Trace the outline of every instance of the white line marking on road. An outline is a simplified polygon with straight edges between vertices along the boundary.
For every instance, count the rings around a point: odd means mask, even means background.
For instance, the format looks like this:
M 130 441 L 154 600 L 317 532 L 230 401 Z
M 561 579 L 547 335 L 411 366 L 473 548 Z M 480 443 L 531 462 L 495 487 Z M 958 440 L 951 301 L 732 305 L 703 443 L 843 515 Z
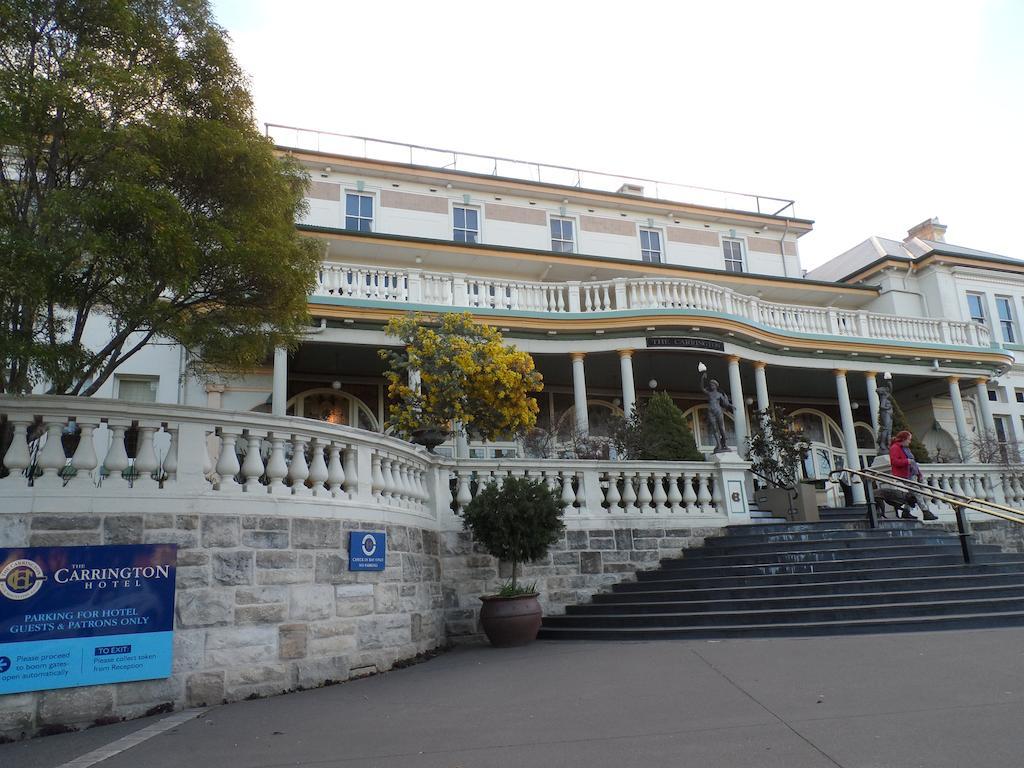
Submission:
M 189 720 L 198 717 L 209 710 L 207 708 L 185 710 L 162 719 L 157 722 L 63 764 L 56 768 L 87 768 L 127 750 L 155 736 Z

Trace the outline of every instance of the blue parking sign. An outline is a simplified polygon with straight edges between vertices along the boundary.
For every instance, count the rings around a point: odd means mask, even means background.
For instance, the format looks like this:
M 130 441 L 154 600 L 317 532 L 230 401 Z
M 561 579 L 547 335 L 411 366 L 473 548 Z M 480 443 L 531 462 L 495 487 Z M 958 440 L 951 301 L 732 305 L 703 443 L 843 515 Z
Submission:
M 381 532 L 371 532 L 351 531 L 349 538 L 349 571 L 377 571 L 384 570 L 386 562 L 386 534 Z

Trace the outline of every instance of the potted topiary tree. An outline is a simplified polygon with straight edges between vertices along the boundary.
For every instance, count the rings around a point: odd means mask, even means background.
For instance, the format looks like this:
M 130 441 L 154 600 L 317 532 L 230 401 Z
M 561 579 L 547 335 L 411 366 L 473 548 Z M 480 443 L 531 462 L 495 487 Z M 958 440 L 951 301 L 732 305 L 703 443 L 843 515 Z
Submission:
M 388 364 L 387 372 L 390 421 L 398 433 L 428 447 L 430 451 L 450 436 L 455 422 L 484 440 L 494 440 L 534 426 L 539 408 L 531 394 L 543 388 L 542 380 L 529 354 L 504 343 L 500 333 L 496 329 L 474 323 L 470 314 L 462 313 L 430 318 L 418 314 L 392 319 L 385 328 L 388 334 L 399 338 L 404 344 L 400 350 L 381 349 L 379 354 Z
M 463 511 L 463 526 L 494 557 L 512 563 L 511 578 L 496 595 L 482 596 L 480 619 L 484 631 L 492 645 L 502 647 L 523 645 L 535 639 L 541 623 L 542 611 L 537 598 L 536 584 L 523 585 L 518 582 L 519 564 L 541 558 L 561 536 L 564 529 L 560 494 L 541 481 L 525 477 L 506 477 L 501 482 L 485 485 Z
M 759 507 L 771 511 L 773 515 L 795 520 L 818 520 L 815 488 L 811 485 L 798 482 L 800 466 L 807 455 L 809 447 L 801 432 L 796 429 L 791 418 L 778 406 L 762 411 L 754 411 L 756 429 L 748 441 L 749 457 L 752 471 L 766 486 L 755 491 L 755 498 Z

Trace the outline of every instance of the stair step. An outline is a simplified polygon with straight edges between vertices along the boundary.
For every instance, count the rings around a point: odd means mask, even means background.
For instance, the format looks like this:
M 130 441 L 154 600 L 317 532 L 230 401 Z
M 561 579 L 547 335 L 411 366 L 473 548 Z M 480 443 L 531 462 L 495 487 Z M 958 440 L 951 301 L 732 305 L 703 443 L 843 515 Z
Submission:
M 832 550 L 843 549 L 868 549 L 931 545 L 936 546 L 959 545 L 959 539 L 947 533 L 907 532 L 899 532 L 898 535 L 882 536 L 855 536 L 836 538 L 788 541 L 772 541 L 733 543 L 728 536 L 720 540 L 705 540 L 704 547 L 699 550 L 684 551 L 684 558 L 691 559 L 695 556 L 746 556 L 791 551 L 826 549 Z
M 642 593 L 630 600 L 596 601 L 588 604 L 567 606 L 566 615 L 578 616 L 583 615 L 642 614 L 751 611 L 763 609 L 846 607 L 890 604 L 933 603 L 939 601 L 980 600 L 992 598 L 1024 597 L 1024 577 L 1017 584 L 899 591 L 888 591 L 792 595 L 788 596 L 759 596 L 755 598 L 730 598 L 708 599 L 678 597 L 673 600 L 645 600 Z
M 889 552 L 877 550 L 836 550 L 784 553 L 773 555 L 758 555 L 747 557 L 694 557 L 662 562 L 661 571 L 675 571 L 705 575 L 724 575 L 722 571 L 729 570 L 738 575 L 745 573 L 790 573 L 807 572 L 811 569 L 822 571 L 861 568 L 870 563 L 875 563 L 882 567 L 904 564 L 909 565 L 936 565 L 962 563 L 963 559 L 959 545 L 889 548 Z
M 836 571 L 818 570 L 808 570 L 794 573 L 710 575 L 696 575 L 689 572 L 641 571 L 636 573 L 637 581 L 620 583 L 613 586 L 613 591 L 643 591 L 670 585 L 674 588 L 704 588 L 745 587 L 759 585 L 795 584 L 827 581 L 869 580 L 889 578 L 917 578 L 944 575 L 955 575 L 963 573 L 965 567 L 961 559 L 957 558 L 955 562 L 932 564 L 893 566 L 886 567 L 869 560 L 860 567 Z M 1024 573 L 1024 565 L 1018 561 L 1008 561 L 1003 563 L 991 562 L 985 566 L 992 573 Z
M 612 629 L 542 626 L 538 638 L 543 639 L 610 640 L 713 639 L 739 637 L 790 637 L 936 631 L 941 630 L 989 628 L 1024 625 L 1024 612 L 988 613 L 973 612 L 956 615 L 909 617 L 894 619 L 864 619 L 771 625 L 737 625 L 725 627 L 618 628 Z
M 855 521 L 827 521 L 805 522 L 788 522 L 780 524 L 749 523 L 728 525 L 721 529 L 728 535 L 736 534 L 743 535 L 750 535 L 762 533 L 777 533 L 785 531 L 802 531 L 849 530 L 870 530 L 866 519 Z M 879 522 L 879 526 L 876 530 L 894 528 L 915 528 L 924 526 L 924 522 L 908 520 L 887 520 Z
M 919 576 L 912 578 L 865 579 L 742 586 L 670 589 L 639 589 L 595 594 L 592 600 L 599 604 L 634 601 L 652 601 L 755 599 L 770 599 L 775 597 L 832 595 L 888 591 L 895 594 L 923 589 L 966 588 L 1024 585 L 1024 568 L 1008 573 L 990 573 L 987 569 L 976 573 L 958 573 L 953 575 Z M 639 586 L 656 585 L 660 582 L 642 582 Z
M 1009 597 L 929 602 L 893 602 L 870 605 L 837 605 L 774 609 L 737 610 L 660 613 L 631 613 L 628 605 L 622 606 L 624 612 L 608 614 L 572 615 L 551 616 L 544 620 L 545 625 L 563 627 L 617 628 L 626 627 L 746 626 L 760 624 L 813 623 L 859 619 L 898 618 L 953 615 L 966 612 L 1000 613 L 1005 612 L 1024 612 L 1024 593 Z
M 780 531 L 756 535 L 745 535 L 733 534 L 706 538 L 704 544 L 705 548 L 713 548 L 788 542 L 843 541 L 854 539 L 888 538 L 905 539 L 921 536 L 951 537 L 955 535 L 941 530 L 919 527 L 915 528 L 872 529 L 842 529 L 815 531 Z

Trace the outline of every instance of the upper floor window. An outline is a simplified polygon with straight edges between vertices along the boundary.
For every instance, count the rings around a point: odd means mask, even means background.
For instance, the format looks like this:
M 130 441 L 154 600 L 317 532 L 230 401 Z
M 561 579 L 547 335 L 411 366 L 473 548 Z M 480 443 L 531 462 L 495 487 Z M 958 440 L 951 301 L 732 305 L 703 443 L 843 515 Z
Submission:
M 571 219 L 552 217 L 550 221 L 552 250 L 556 252 L 568 252 L 570 253 L 575 251 L 574 229 L 574 221 Z
M 116 389 L 116 398 L 120 400 L 155 403 L 160 378 L 151 376 L 127 376 L 115 375 Z
M 453 238 L 456 242 L 475 243 L 479 242 L 479 212 L 477 209 L 463 206 L 454 206 L 453 211 L 454 232 Z
M 982 294 L 968 293 L 967 298 L 969 314 L 972 321 L 984 324 L 986 321 L 986 316 L 984 308 L 984 297 Z
M 661 233 L 659 231 L 650 229 L 640 229 L 640 235 L 642 258 L 643 262 L 656 263 L 660 263 L 663 261 L 662 254 Z
M 1000 297 L 996 296 L 996 303 L 1003 340 L 1008 343 L 1016 343 L 1016 330 L 1011 301 L 1008 297 Z
M 744 272 L 743 244 L 741 240 L 728 238 L 722 238 L 726 271 L 735 272 Z
M 373 195 L 348 192 L 346 196 L 346 206 L 345 229 L 354 231 L 371 232 L 373 220 Z

